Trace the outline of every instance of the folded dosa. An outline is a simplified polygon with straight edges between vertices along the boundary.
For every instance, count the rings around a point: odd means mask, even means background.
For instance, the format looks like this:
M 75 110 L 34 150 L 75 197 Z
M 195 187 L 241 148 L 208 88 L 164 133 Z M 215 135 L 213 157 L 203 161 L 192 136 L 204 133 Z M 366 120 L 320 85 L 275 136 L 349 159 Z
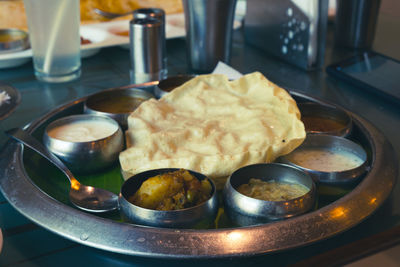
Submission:
M 128 118 L 128 129 L 126 133 L 127 149 L 120 153 L 120 162 L 125 178 L 146 170 L 158 168 L 183 168 L 201 172 L 221 184 L 234 171 L 240 167 L 250 164 L 273 161 L 279 156 L 289 153 L 303 142 L 306 135 L 303 124 L 300 119 L 300 113 L 295 102 L 288 92 L 268 80 L 259 71 L 244 76 L 238 80 L 230 81 L 225 75 L 215 74 L 198 76 L 158 100 L 152 99 L 142 103 Z

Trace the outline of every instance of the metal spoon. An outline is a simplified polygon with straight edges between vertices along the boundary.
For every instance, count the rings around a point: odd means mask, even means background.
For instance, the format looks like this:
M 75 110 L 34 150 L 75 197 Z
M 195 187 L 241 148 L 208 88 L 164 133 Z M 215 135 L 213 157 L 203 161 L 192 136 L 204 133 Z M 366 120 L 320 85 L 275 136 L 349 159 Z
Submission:
M 124 16 L 131 14 L 133 14 L 134 11 L 130 11 L 125 13 L 114 13 L 106 11 L 96 8 L 94 8 L 94 12 L 104 17 L 109 19 L 113 19 Z
M 72 204 L 85 211 L 97 213 L 111 211 L 118 208 L 118 196 L 112 192 L 99 188 L 84 185 L 79 182 L 61 160 L 53 154 L 42 144 L 36 139 L 24 130 L 17 128 L 9 130 L 5 132 L 7 135 L 29 147 L 40 154 L 51 162 L 63 172 L 68 178 L 71 184 L 71 190 L 70 188 L 69 198 Z

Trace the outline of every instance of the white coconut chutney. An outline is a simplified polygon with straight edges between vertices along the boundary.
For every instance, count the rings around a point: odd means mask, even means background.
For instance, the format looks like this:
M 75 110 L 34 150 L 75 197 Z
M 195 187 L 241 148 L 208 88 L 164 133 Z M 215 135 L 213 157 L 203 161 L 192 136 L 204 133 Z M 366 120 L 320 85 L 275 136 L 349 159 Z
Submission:
M 97 140 L 108 137 L 114 133 L 118 130 L 118 126 L 110 122 L 97 120 L 82 120 L 80 121 L 72 122 L 53 128 L 48 131 L 48 135 L 53 138 L 65 141 L 74 142 L 88 142 Z
M 304 168 L 318 171 L 329 172 L 337 172 L 344 171 L 356 168 L 363 164 L 364 161 L 357 155 L 348 151 L 344 150 L 310 149 L 304 149 L 300 150 L 294 150 L 291 154 L 287 155 L 287 159 L 293 163 Z

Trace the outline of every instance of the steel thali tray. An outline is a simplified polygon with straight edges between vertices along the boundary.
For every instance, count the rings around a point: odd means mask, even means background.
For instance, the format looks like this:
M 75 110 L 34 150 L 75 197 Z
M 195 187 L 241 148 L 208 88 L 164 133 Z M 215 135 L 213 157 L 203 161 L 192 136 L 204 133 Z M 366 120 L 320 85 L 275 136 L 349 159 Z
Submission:
M 0 153 L 0 189 L 12 206 L 22 214 L 37 224 L 64 237 L 85 245 L 113 252 L 130 255 L 163 258 L 214 258 L 248 256 L 283 251 L 287 249 L 299 247 L 334 236 L 358 224 L 372 214 L 389 196 L 395 183 L 398 173 L 396 156 L 391 145 L 381 132 L 368 122 L 353 113 L 355 133 L 360 137 L 360 142 L 369 149 L 370 169 L 360 184 L 338 199 L 324 206 L 306 214 L 285 220 L 255 226 L 197 230 L 193 229 L 168 229 L 147 227 L 130 224 L 125 222 L 83 212 L 50 195 L 44 187 L 39 187 L 33 178 L 32 171 L 27 170 L 27 163 L 30 159 L 22 153 L 28 154 L 28 150 L 24 151 L 23 146 L 10 139 Z M 64 105 L 50 112 L 26 126 L 25 129 L 39 137 L 46 124 L 59 117 L 82 112 L 85 97 Z M 290 92 L 297 101 L 306 101 L 323 102 L 295 92 Z M 51 175 L 47 174 L 45 180 L 51 182 Z

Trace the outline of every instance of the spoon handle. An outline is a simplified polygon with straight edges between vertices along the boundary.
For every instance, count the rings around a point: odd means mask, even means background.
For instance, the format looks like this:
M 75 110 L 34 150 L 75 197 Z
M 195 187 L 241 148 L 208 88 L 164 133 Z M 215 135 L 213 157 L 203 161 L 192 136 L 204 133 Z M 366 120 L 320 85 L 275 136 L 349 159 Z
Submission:
M 63 172 L 67 176 L 71 183 L 79 182 L 75 179 L 73 174 L 71 172 L 64 164 L 60 159 L 53 154 L 41 143 L 31 135 L 25 131 L 19 128 L 14 128 L 5 132 L 7 135 L 29 147 L 47 159 L 51 162 Z

